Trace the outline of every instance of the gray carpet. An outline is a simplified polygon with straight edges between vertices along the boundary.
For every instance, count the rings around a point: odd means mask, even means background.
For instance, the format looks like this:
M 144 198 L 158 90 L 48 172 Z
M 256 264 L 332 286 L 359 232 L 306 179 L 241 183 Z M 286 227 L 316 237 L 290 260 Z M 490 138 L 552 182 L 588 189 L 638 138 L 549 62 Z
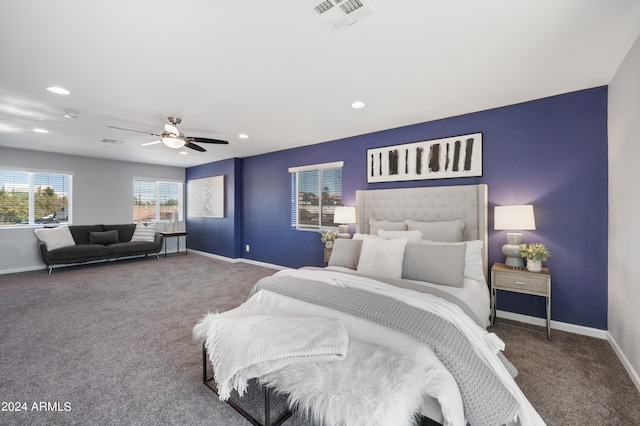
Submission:
M 271 269 L 242 263 L 234 264 L 193 254 L 160 259 L 149 258 L 57 269 L 49 277 L 44 270 L 0 276 L 0 394 L 4 409 L 15 407 L 17 401 L 26 411 L 0 411 L 0 424 L 5 425 L 225 425 L 249 425 L 247 421 L 216 397 L 201 381 L 201 346 L 191 339 L 191 328 L 208 311 L 225 311 L 241 303 L 257 280 L 275 272 Z M 555 331 L 551 342 L 547 342 L 543 330 L 498 319 L 493 330 L 507 342 L 507 357 L 521 370 L 517 382 L 549 425 L 640 425 L 640 396 L 607 342 Z M 284 425 L 299 426 L 308 422 L 295 415 Z

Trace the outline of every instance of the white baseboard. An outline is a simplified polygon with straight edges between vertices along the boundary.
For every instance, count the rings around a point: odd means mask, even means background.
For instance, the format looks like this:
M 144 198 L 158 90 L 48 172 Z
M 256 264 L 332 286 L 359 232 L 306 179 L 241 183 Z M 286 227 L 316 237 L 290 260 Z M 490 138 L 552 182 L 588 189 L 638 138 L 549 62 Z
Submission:
M 287 269 L 287 267 L 248 259 L 240 258 L 231 258 L 223 256 L 192 249 L 189 249 L 189 253 L 192 253 L 203 256 L 233 263 L 246 263 L 278 270 Z
M 19 268 L 11 269 L 6 269 L 0 270 L 0 275 L 17 273 L 33 271 L 40 270 L 45 270 L 47 269 L 46 265 L 39 265 L 37 266 L 31 266 Z
M 551 320 L 551 328 L 576 334 L 607 340 L 611 346 L 629 375 L 636 388 L 640 391 L 640 376 L 631 364 L 615 340 L 607 330 L 602 330 L 555 321 Z M 496 313 L 497 317 L 517 321 L 542 327 L 546 327 L 546 321 L 545 319 L 498 310 Z
M 631 378 L 637 389 L 640 391 L 640 376 L 636 370 L 633 367 L 611 334 L 607 333 L 609 342 Z
M 603 330 L 582 326 L 557 321 L 551 320 L 551 328 L 576 334 L 583 335 L 606 340 L 608 339 L 607 334 L 608 336 L 607 330 Z M 519 314 L 506 311 L 496 310 L 496 316 L 498 317 L 543 327 L 546 327 L 546 319 Z

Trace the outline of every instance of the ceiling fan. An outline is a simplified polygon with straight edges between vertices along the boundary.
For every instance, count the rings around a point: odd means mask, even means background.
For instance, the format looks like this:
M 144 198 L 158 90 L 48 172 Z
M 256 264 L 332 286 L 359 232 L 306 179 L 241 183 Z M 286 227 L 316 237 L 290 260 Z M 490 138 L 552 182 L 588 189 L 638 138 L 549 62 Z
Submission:
M 176 126 L 181 123 L 181 118 L 175 117 L 166 117 L 169 123 L 164 125 L 164 131 L 160 134 L 112 126 L 106 126 L 110 128 L 134 132 L 148 134 L 148 135 L 160 137 L 160 140 L 152 141 L 142 145 L 150 145 L 159 143 L 163 143 L 167 146 L 171 148 L 177 149 L 185 147 L 202 152 L 206 152 L 206 149 L 203 148 L 195 143 L 228 144 L 228 141 L 223 140 L 198 137 L 192 137 L 186 136 L 179 131 Z

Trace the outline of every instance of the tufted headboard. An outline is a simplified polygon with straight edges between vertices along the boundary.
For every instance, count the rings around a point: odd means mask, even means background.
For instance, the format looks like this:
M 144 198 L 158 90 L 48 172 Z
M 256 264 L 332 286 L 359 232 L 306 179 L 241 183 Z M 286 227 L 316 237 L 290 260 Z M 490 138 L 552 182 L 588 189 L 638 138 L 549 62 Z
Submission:
M 487 229 L 487 200 L 488 186 L 485 184 L 471 185 L 405 188 L 372 190 L 356 190 L 357 233 L 369 233 L 369 217 L 378 220 L 401 221 L 407 219 L 422 221 L 437 221 L 457 219 L 463 219 L 466 225 L 463 231 L 463 240 L 484 240 L 483 259 L 483 267 L 486 279 L 488 270 Z

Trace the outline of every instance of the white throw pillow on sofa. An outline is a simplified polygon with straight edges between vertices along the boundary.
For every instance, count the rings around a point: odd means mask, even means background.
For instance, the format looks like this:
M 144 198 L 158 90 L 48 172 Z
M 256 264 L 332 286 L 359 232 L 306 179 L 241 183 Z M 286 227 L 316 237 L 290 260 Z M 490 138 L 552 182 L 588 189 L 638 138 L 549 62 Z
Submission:
M 67 225 L 64 225 L 53 228 L 39 228 L 34 231 L 39 240 L 45 243 L 48 251 L 51 251 L 60 248 L 77 245 Z
M 135 241 L 140 241 L 153 242 L 155 241 L 156 227 L 156 223 L 151 223 L 147 225 L 141 223 L 137 223 L 136 228 L 130 241 L 134 242 Z

